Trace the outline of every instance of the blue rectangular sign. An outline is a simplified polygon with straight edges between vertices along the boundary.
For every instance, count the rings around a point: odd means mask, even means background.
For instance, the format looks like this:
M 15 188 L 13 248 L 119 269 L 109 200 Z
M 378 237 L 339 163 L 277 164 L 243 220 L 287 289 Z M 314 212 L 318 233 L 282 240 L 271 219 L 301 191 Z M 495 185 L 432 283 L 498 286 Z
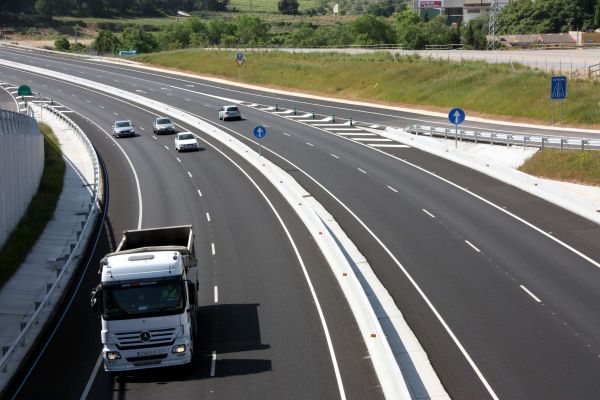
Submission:
M 565 99 L 567 92 L 567 78 L 564 76 L 556 76 L 551 78 L 551 99 Z

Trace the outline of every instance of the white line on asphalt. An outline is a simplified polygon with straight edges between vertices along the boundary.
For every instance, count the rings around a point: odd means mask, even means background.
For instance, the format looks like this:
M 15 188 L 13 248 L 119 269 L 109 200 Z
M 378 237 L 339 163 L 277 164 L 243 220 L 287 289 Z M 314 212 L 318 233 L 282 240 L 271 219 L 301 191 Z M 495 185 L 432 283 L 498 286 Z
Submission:
M 85 100 L 87 101 L 85 102 L 90 103 L 90 100 L 88 99 Z
M 155 140 L 157 140 L 157 137 L 153 135 L 152 138 Z
M 388 185 L 387 187 L 394 192 L 396 192 L 397 194 L 398 190 Z
M 186 97 L 185 101 L 191 102 L 191 100 L 187 98 Z
M 102 362 L 102 352 L 100 352 L 100 354 L 95 365 L 91 375 L 90 376 L 82 394 L 80 397 L 80 400 L 85 400 L 87 397 L 94 381 L 98 371 Z
M 341 158 L 340 157 L 332 153 L 330 153 L 331 156 L 337 159 Z
M 213 257 L 216 254 L 215 245 L 214 243 L 211 243 L 211 250 Z
M 435 218 L 435 216 L 426 210 L 424 209 L 421 210 L 432 218 Z
M 216 362 L 216 351 L 214 351 L 212 352 L 211 369 L 210 376 L 213 377 L 215 376 Z
M 521 289 L 523 290 L 536 301 L 536 302 L 541 303 L 541 300 L 525 287 L 526 286 L 520 285 Z
M 116 116 L 120 115 L 118 113 L 114 112 L 112 113 Z
M 192 175 L 189 171 L 187 172 L 190 178 L 192 178 Z
M 465 239 L 465 243 L 471 247 L 476 251 L 479 253 L 481 252 L 477 247 L 473 245 L 470 241 L 466 240 Z
M 180 163 L 181 163 L 181 159 L 178 157 L 176 157 L 176 160 Z
M 291 135 L 285 132 L 283 132 L 284 135 L 289 136 Z
M 169 150 L 169 147 L 165 145 L 165 147 L 164 145 L 165 149 Z
M 104 106 L 100 105 L 99 104 L 99 108 L 104 109 Z
M 210 216 L 208 212 L 206 212 L 206 217 L 208 222 L 210 222 L 211 221 Z
M 77 95 L 73 94 L 72 93 L 72 97 L 77 98 Z
M 306 142 L 306 144 L 312 147 L 314 147 L 314 144 L 310 143 L 311 142 Z
M 202 193 L 199 189 L 197 190 L 199 197 L 202 197 Z
M 140 129 L 143 131 L 145 131 L 145 128 L 141 126 L 140 125 Z
M 357 168 L 357 170 L 364 174 L 366 174 L 368 173 L 364 170 L 360 168 Z
M 218 303 L 218 286 L 215 285 L 214 288 L 214 303 Z

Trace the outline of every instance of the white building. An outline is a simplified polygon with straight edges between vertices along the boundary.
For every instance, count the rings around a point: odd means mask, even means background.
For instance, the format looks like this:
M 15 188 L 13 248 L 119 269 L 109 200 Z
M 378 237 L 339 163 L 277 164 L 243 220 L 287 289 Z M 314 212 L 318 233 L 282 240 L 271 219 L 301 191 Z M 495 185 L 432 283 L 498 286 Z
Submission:
M 467 23 L 471 20 L 479 17 L 488 15 L 490 11 L 492 0 L 413 0 L 413 7 L 422 15 L 426 14 L 429 16 L 443 14 L 448 16 L 448 22 L 460 22 Z M 497 4 L 499 8 L 504 7 L 511 0 L 497 0 Z

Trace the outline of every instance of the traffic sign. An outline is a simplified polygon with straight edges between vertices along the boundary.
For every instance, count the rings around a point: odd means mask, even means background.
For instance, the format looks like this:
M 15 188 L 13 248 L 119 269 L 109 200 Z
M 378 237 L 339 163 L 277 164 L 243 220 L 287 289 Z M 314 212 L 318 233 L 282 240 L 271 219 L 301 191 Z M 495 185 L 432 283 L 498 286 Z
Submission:
M 461 124 L 465 119 L 465 112 L 460 108 L 455 108 L 451 109 L 448 115 L 448 118 L 451 123 L 457 125 Z
M 32 94 L 31 88 L 29 86 L 25 85 L 21 85 L 20 87 L 19 85 L 17 92 L 18 96 L 31 96 Z
M 239 67 L 241 67 L 244 62 L 245 59 L 243 54 L 242 52 L 238 52 L 236 56 L 236 61 Z
M 261 139 L 265 137 L 267 132 L 267 131 L 265 127 L 261 125 L 259 125 L 255 127 L 253 132 L 255 137 L 258 139 Z
M 555 76 L 551 78 L 551 99 L 565 99 L 567 92 L 567 80 L 566 76 Z

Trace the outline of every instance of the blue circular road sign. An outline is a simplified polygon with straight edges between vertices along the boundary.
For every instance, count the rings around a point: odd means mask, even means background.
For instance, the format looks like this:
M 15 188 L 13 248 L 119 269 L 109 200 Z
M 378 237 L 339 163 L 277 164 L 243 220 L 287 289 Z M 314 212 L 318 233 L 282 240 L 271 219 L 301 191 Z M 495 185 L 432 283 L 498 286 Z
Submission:
M 448 115 L 448 118 L 451 123 L 457 125 L 461 124 L 465 119 L 465 111 L 460 108 L 455 108 L 451 109 Z
M 255 127 L 253 132 L 255 137 L 259 139 L 265 138 L 267 131 L 266 127 L 259 125 Z

